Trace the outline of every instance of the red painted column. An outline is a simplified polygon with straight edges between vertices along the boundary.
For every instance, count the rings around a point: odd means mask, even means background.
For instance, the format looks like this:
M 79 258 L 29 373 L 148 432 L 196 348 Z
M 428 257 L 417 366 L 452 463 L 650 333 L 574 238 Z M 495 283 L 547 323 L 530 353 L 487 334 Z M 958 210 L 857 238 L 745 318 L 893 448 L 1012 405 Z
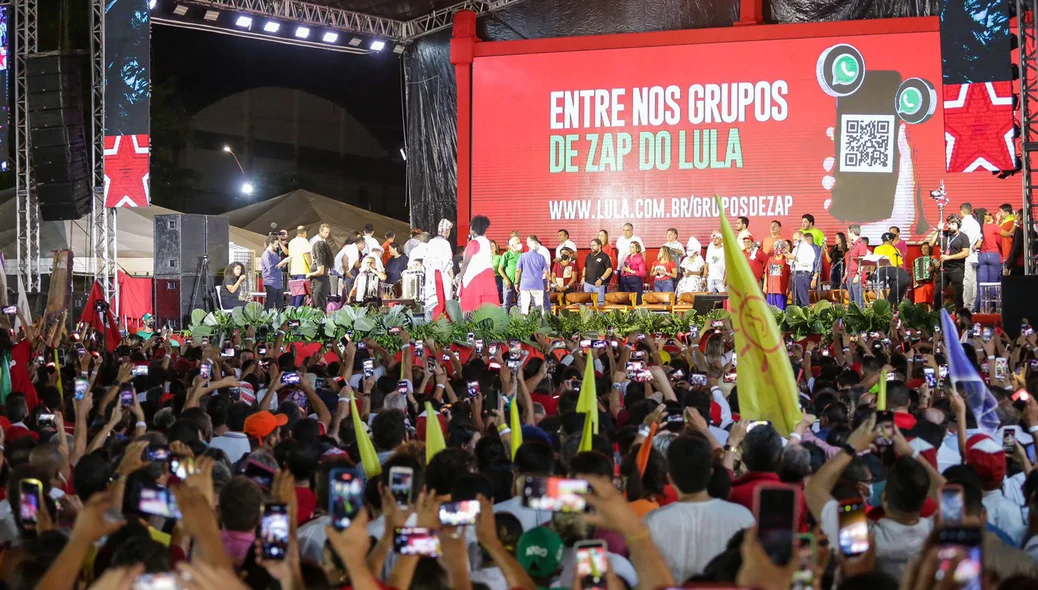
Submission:
M 457 235 L 458 245 L 462 247 L 467 241 L 471 211 L 472 90 L 472 71 L 474 47 L 479 40 L 476 36 L 476 13 L 469 10 L 463 10 L 455 13 L 450 51 L 451 64 L 455 67 L 457 98 Z
M 740 19 L 733 24 L 737 26 L 744 25 L 759 25 L 764 23 L 763 14 L 764 0 L 741 0 L 740 5 Z

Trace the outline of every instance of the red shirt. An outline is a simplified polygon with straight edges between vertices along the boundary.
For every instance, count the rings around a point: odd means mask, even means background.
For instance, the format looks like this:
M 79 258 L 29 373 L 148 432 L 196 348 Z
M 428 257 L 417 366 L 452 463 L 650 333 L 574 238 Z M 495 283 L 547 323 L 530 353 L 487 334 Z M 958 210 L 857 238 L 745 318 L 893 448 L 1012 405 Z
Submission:
M 1009 234 L 1009 237 L 1001 236 L 1001 250 L 1003 262 L 1007 261 L 1012 248 L 1012 234 L 1014 233 L 1015 225 L 1015 220 L 1009 220 L 1002 223 L 999 229 Z
M 766 269 L 767 273 L 766 290 L 766 294 L 786 294 L 789 282 L 789 267 L 784 257 L 777 255 L 769 259 Z
M 657 259 L 653 264 L 650 275 L 651 273 L 655 280 L 661 280 L 674 279 L 672 273 L 676 270 L 677 266 L 674 261 L 670 261 L 664 262 Z M 665 271 L 663 276 L 659 276 L 656 274 L 659 268 L 661 268 Z
M 298 510 L 297 517 L 297 525 L 301 525 L 308 521 L 313 517 L 317 504 L 317 498 L 313 491 L 307 487 L 296 487 L 295 490 L 297 501 L 297 506 Z
M 845 256 L 845 261 L 846 277 L 853 277 L 859 272 L 859 262 L 857 258 L 867 255 L 869 252 L 868 246 L 860 239 L 854 243 Z
M 767 261 L 763 253 L 760 249 L 757 249 L 756 254 L 752 259 L 750 256 L 751 249 L 744 252 L 749 264 L 752 274 L 758 281 L 763 277 L 765 268 Z
M 759 486 L 773 485 L 783 485 L 778 475 L 772 472 L 749 472 L 732 481 L 732 487 L 728 501 L 744 506 L 753 513 L 754 509 L 756 490 Z M 799 496 L 799 505 L 800 521 L 798 525 L 798 530 L 804 530 L 806 523 L 807 507 L 802 493 Z
M 982 226 L 982 232 L 983 240 L 979 252 L 984 253 L 995 253 L 1001 255 L 1001 243 L 1002 245 L 1001 228 L 997 224 L 991 223 L 987 223 Z

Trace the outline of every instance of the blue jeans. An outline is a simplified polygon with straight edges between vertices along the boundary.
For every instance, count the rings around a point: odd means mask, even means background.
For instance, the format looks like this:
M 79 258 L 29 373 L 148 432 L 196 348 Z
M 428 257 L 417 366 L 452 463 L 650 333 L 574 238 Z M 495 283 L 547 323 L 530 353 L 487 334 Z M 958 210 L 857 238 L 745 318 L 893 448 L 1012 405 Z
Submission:
M 812 273 L 802 271 L 793 274 L 792 278 L 793 282 L 793 304 L 803 307 L 810 305 L 810 296 L 809 296 Z
M 976 304 L 978 308 L 980 304 L 981 290 L 978 284 L 985 283 L 1000 283 L 1002 274 L 1002 264 L 999 254 L 992 252 L 980 252 L 978 256 L 977 279 L 978 287 L 977 291 Z
M 642 279 L 640 277 L 627 275 L 627 276 L 619 276 L 619 290 L 622 292 L 635 293 L 637 294 L 636 303 L 640 305 L 642 301 L 643 285 Z
M 656 279 L 654 283 L 654 292 L 675 292 L 675 283 L 674 279 L 671 279 Z
M 861 282 L 855 283 L 851 282 L 854 278 L 849 276 L 847 285 L 848 287 L 850 301 L 856 303 L 860 308 L 864 308 L 864 300 Z
M 295 307 L 301 307 L 305 299 L 305 295 L 301 295 L 299 296 L 291 296 L 291 305 Z M 292 275 L 289 277 L 293 280 L 299 280 L 304 279 L 307 277 L 304 275 Z
M 588 293 L 597 293 L 598 305 L 601 306 L 605 304 L 605 299 L 606 285 L 596 286 L 592 283 L 585 282 L 582 287 L 584 287 L 583 292 Z
M 518 304 L 518 294 L 513 286 L 504 286 L 503 288 L 504 302 L 504 310 L 509 311 Z

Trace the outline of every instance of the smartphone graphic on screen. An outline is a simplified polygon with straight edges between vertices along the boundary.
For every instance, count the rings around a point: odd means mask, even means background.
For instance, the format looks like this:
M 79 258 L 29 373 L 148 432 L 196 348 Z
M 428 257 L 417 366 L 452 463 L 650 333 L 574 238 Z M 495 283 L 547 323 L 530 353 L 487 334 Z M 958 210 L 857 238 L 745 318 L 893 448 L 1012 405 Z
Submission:
M 849 222 L 867 222 L 887 219 L 891 216 L 899 169 L 899 151 L 897 145 L 897 133 L 900 122 L 897 115 L 895 99 L 902 81 L 901 73 L 894 71 L 865 71 L 863 83 L 853 94 L 836 98 L 836 117 L 834 132 L 835 161 L 833 171 L 835 182 L 832 192 L 832 204 L 828 212 L 839 220 Z

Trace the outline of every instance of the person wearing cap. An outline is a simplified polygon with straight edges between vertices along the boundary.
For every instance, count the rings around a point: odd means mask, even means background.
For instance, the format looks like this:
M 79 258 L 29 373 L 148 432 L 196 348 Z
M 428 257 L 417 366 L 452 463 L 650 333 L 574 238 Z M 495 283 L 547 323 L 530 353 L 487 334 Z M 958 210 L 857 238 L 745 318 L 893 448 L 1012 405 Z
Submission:
M 571 249 L 567 245 L 560 248 L 558 259 L 552 267 L 551 278 L 552 279 L 551 286 L 553 292 L 566 294 L 573 291 L 577 280 L 577 267 L 574 258 L 575 247 Z
M 280 441 L 279 428 L 288 424 L 288 416 L 284 414 L 273 414 L 266 410 L 255 413 L 246 418 L 244 424 L 244 433 L 248 436 L 250 444 L 252 450 L 264 449 L 273 450 Z
M 1006 473 L 1006 458 L 1003 446 L 987 434 L 977 433 L 967 439 L 965 463 L 976 471 L 983 488 L 983 504 L 990 524 L 1005 532 L 1013 541 L 1016 546 L 1021 546 L 1027 529 L 1027 524 L 1022 517 L 1021 507 L 1003 494 L 1002 488 Z
M 755 243 L 752 235 L 747 232 L 741 239 L 743 251 L 746 257 L 753 275 L 760 285 L 764 275 L 765 267 L 767 263 L 767 258 L 759 244 Z
M 547 527 L 537 527 L 527 531 L 520 536 L 516 549 L 516 558 L 520 565 L 533 580 L 539 590 L 552 587 L 555 580 L 561 572 L 564 549 L 564 544 L 558 533 Z

